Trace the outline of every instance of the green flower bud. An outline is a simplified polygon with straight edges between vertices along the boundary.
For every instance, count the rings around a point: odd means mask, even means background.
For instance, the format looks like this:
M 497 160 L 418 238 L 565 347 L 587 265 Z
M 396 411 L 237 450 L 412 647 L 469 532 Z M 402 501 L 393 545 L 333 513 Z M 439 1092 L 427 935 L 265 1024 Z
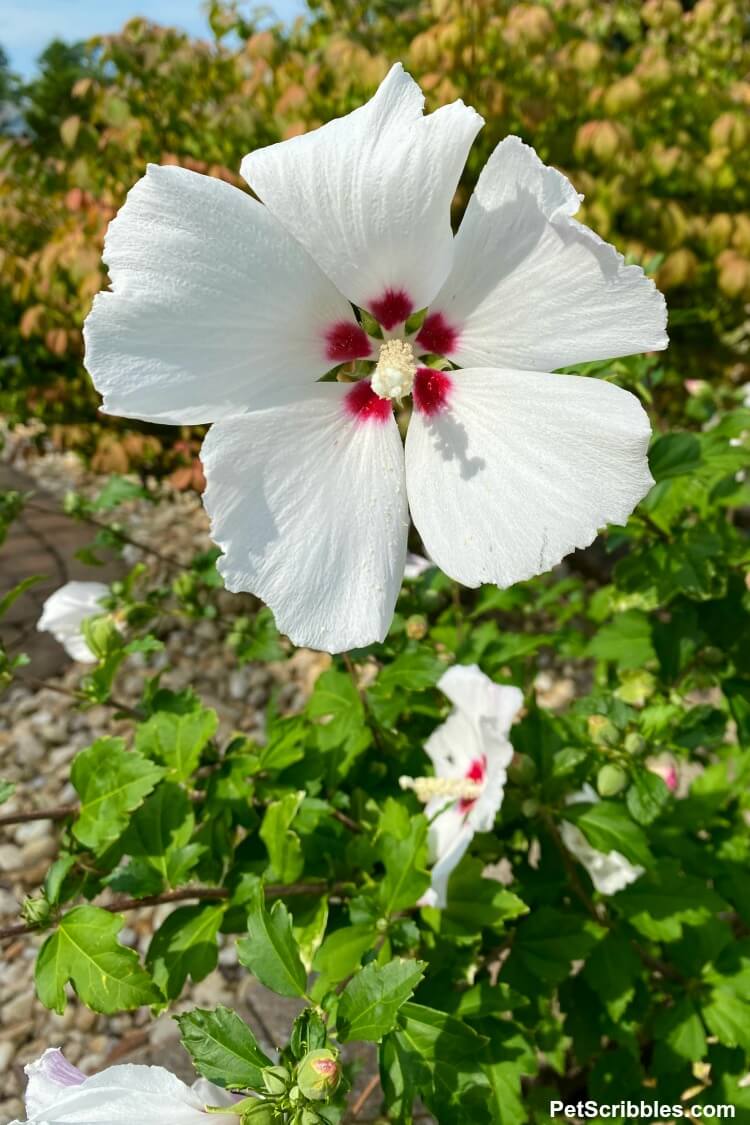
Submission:
M 413 640 L 420 640 L 424 638 L 428 631 L 428 620 L 421 614 L 410 615 L 406 622 L 406 632 L 408 637 Z
M 522 803 L 521 810 L 523 815 L 528 818 L 531 818 L 535 816 L 539 810 L 539 802 L 533 798 L 529 798 Z
M 636 732 L 632 731 L 626 735 L 624 742 L 624 748 L 627 753 L 632 754 L 640 754 L 644 752 L 646 748 L 646 743 L 642 736 Z
M 627 783 L 627 774 L 620 767 L 610 764 L 606 764 L 600 768 L 597 777 L 597 787 L 599 794 L 603 797 L 610 797 L 615 795 L 621 791 Z
M 311 1100 L 324 1100 L 335 1091 L 340 1081 L 341 1073 L 337 1056 L 329 1049 L 322 1048 L 309 1052 L 300 1064 L 297 1073 L 297 1082 L 300 1090 L 305 1097 Z
M 286 1068 L 279 1066 L 271 1066 L 263 1069 L 262 1074 L 263 1084 L 266 1090 L 270 1095 L 275 1097 L 283 1095 L 286 1091 L 290 1083 L 290 1075 Z
M 242 1125 L 271 1125 L 278 1120 L 277 1116 L 273 1107 L 266 1102 L 258 1100 L 255 1104 L 244 1110 L 241 1117 Z M 225 1116 L 228 1111 L 226 1107 L 222 1107 L 222 1112 Z
M 308 1107 L 307 1107 L 302 1110 L 301 1119 L 301 1125 L 319 1125 L 323 1120 L 315 1111 Z

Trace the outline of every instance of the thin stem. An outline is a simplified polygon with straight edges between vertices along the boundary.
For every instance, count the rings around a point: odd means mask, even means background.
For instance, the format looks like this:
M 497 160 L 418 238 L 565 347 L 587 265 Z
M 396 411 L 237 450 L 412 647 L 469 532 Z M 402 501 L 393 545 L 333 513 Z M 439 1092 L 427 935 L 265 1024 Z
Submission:
M 65 696 L 78 702 L 83 702 L 93 706 L 98 702 L 91 699 L 84 693 L 55 684 L 50 681 L 38 679 L 34 677 L 27 676 L 21 681 L 40 690 L 48 690 Z M 137 720 L 141 720 L 144 716 L 137 709 L 114 699 L 99 702 L 102 706 L 106 706 L 114 710 L 120 711 Z
M 198 886 L 182 888 L 156 895 L 139 898 L 120 898 L 107 903 L 93 903 L 99 908 L 112 913 L 118 913 L 129 910 L 191 900 L 206 901 L 214 901 L 227 900 L 230 896 L 229 889 L 222 887 L 207 887 Z M 331 885 L 322 882 L 312 883 L 301 882 L 289 884 L 265 884 L 264 889 L 266 897 L 275 898 L 304 895 L 319 895 L 323 893 L 339 896 L 345 889 L 347 884 L 339 883 Z M 18 923 L 0 930 L 0 940 L 36 931 L 40 926 L 24 923 Z
M 348 652 L 343 652 L 341 656 L 347 670 L 364 709 L 366 720 L 376 746 L 380 751 L 384 750 L 380 736 L 380 732 L 376 722 L 372 714 L 365 690 L 361 687 L 359 683 L 355 666 Z
M 351 1120 L 355 1121 L 358 1115 L 364 1107 L 369 1098 L 379 1084 L 379 1075 L 375 1074 L 370 1079 L 360 1095 L 352 1107 L 351 1112 Z
M 44 820 L 51 820 L 55 821 L 64 819 L 68 816 L 76 813 L 80 809 L 77 803 L 57 806 L 47 809 L 7 814 L 0 816 L 0 827 L 15 824 Z

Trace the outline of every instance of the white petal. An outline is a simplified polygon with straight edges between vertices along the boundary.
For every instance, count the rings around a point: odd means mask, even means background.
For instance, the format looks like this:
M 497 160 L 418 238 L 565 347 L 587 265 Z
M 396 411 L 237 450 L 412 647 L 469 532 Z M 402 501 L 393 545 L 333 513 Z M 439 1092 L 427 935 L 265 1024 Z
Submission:
M 478 369 L 429 375 L 442 389 L 425 400 L 417 374 L 414 409 L 406 440 L 407 486 L 412 517 L 430 556 L 443 571 L 469 587 L 486 582 L 505 587 L 548 570 L 575 549 L 588 546 L 606 523 L 623 523 L 652 484 L 646 455 L 650 431 L 648 418 L 634 395 L 598 379 L 527 372 Z
M 442 676 L 437 686 L 451 701 L 454 705 L 477 720 L 484 718 L 494 723 L 498 734 L 507 735 L 516 716 L 523 704 L 523 692 L 514 686 L 496 684 L 475 665 L 452 665 Z
M 377 303 L 389 293 L 404 294 L 413 312 L 428 305 L 451 267 L 453 239 L 450 224 L 450 204 L 470 146 L 483 122 L 479 115 L 460 100 L 423 117 L 424 98 L 417 84 L 396 63 L 371 100 L 353 112 L 310 133 L 252 152 L 242 161 L 241 174 L 278 219 L 301 242 L 336 285 L 353 303 L 377 313 Z
M 424 747 L 433 764 L 437 776 L 447 778 L 463 778 L 473 760 L 481 758 L 483 747 L 478 726 L 467 714 L 459 710 L 453 710 L 446 720 L 431 733 Z
M 404 578 L 408 580 L 414 580 L 418 578 L 429 570 L 434 569 L 434 565 L 431 561 L 416 553 L 408 552 L 407 554 L 404 574 Z
M 110 269 L 111 291 L 98 294 L 84 327 L 87 369 L 104 400 L 103 411 L 121 416 L 182 424 L 203 423 L 252 408 L 279 387 L 311 382 L 347 356 L 332 356 L 332 333 L 343 325 L 361 339 L 351 308 L 301 247 L 261 204 L 244 192 L 220 180 L 177 167 L 149 165 L 147 173 L 133 188 L 106 235 L 104 258 Z
M 238 1101 L 242 1099 L 241 1095 L 235 1094 L 214 1084 L 204 1077 L 200 1077 L 191 1084 L 191 1089 L 203 1105 L 215 1107 L 220 1106 L 230 1107 Z
M 586 869 L 596 890 L 604 895 L 613 895 L 639 878 L 644 872 L 644 868 L 632 864 L 618 852 L 602 853 L 592 847 L 578 827 L 567 821 L 562 821 L 560 825 L 561 836 L 566 847 Z
M 585 361 L 610 358 L 667 347 L 665 299 L 637 265 L 626 265 L 621 254 L 571 217 L 579 207 L 579 197 L 570 183 L 558 172 L 542 164 L 533 149 L 511 135 L 498 146 L 482 172 L 456 238 L 454 269 L 430 307 L 430 315 L 418 339 L 424 350 L 443 352 L 460 366 L 491 366 L 547 371 Z
M 433 895 L 429 904 L 442 909 L 446 906 L 448 882 L 451 874 L 463 857 L 469 846 L 474 835 L 474 830 L 465 817 L 454 806 L 438 816 L 430 826 L 429 835 L 430 850 L 436 861 L 431 871 L 431 888 Z
M 278 627 L 297 645 L 338 652 L 385 639 L 403 576 L 408 524 L 401 439 L 390 406 L 372 394 L 367 384 L 324 384 L 316 385 L 288 403 L 218 423 L 210 430 L 201 454 L 208 484 L 203 499 L 212 523 L 212 537 L 225 553 L 218 565 L 229 590 L 253 592 L 273 609 Z M 369 393 L 373 412 L 352 413 L 360 395 Z
M 56 1101 L 62 1091 L 72 1086 L 77 1086 L 86 1080 L 86 1075 L 66 1059 L 59 1048 L 48 1048 L 40 1058 L 24 1067 L 28 1080 L 25 1096 L 26 1107 L 29 1118 L 42 1116 Z
M 102 614 L 104 610 L 100 600 L 109 594 L 109 586 L 98 582 L 71 581 L 58 589 L 45 601 L 42 614 L 37 624 L 38 631 L 50 632 L 74 660 L 84 663 L 96 662 L 96 658 L 89 648 L 81 631 L 82 623 L 89 618 Z
M 59 1089 L 54 1101 L 48 1100 L 39 1110 L 28 1106 L 29 1121 L 54 1125 L 130 1125 L 141 1125 L 145 1122 L 157 1122 L 161 1125 L 206 1125 L 207 1120 L 201 1099 L 185 1083 L 163 1068 L 154 1066 L 122 1065 L 108 1068 L 96 1075 L 87 1078 L 79 1084 Z

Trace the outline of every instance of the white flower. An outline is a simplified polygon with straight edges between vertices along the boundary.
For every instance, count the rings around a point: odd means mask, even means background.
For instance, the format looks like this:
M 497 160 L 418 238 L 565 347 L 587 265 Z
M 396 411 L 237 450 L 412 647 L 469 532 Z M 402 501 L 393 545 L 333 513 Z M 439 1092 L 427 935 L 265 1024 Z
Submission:
M 631 864 L 629 860 L 617 851 L 602 853 L 592 847 L 578 828 L 570 822 L 562 821 L 560 826 L 561 836 L 566 847 L 586 869 L 596 890 L 603 895 L 614 895 L 639 878 L 645 872 L 643 867 Z M 598 797 L 591 785 L 585 785 L 582 790 L 569 796 L 566 803 L 571 804 L 598 801 Z
M 173 1074 L 162 1067 L 129 1064 L 113 1066 L 89 1077 L 67 1061 L 58 1048 L 48 1048 L 40 1058 L 25 1067 L 28 1081 L 25 1099 L 28 1122 L 37 1125 L 106 1125 L 141 1125 L 145 1122 L 157 1122 L 161 1125 L 209 1125 L 213 1116 L 205 1112 L 206 1104 L 227 1106 L 227 1115 L 237 1118 L 230 1109 L 234 1096 L 200 1079 L 192 1089 Z
M 241 172 L 262 203 L 224 182 L 177 167 L 150 166 L 109 228 L 104 247 L 112 289 L 98 295 L 85 325 L 86 363 L 108 413 L 166 423 L 213 423 L 202 451 L 213 537 L 224 553 L 218 566 L 230 591 L 251 591 L 272 606 L 279 628 L 296 643 L 336 652 L 385 638 L 404 573 L 409 512 L 434 563 L 467 587 L 490 581 L 504 587 L 548 569 L 577 547 L 587 546 L 607 522 L 623 523 L 652 483 L 646 459 L 650 423 L 636 398 L 608 382 L 550 373 L 566 365 L 666 347 L 664 300 L 644 273 L 572 218 L 581 199 L 571 184 L 515 136 L 498 145 L 480 178 L 456 238 L 450 227 L 450 203 L 472 142 L 483 121 L 459 100 L 424 117 L 422 91 L 397 63 L 367 105 L 314 131 L 254 152 L 243 160 Z M 356 384 L 316 380 L 353 358 L 373 361 L 372 377 Z M 404 450 L 392 406 L 412 391 L 413 409 Z M 352 306 L 370 312 L 382 327 L 382 339 L 368 338 Z M 417 335 L 406 333 L 406 318 L 425 307 L 429 311 Z M 429 355 L 442 356 L 444 371 L 425 366 Z
M 431 887 L 421 901 L 422 905 L 445 907 L 449 877 L 465 853 L 475 833 L 490 831 L 502 802 L 508 767 L 514 753 L 508 738 L 511 725 L 524 700 L 519 688 L 494 684 L 476 665 L 466 666 L 454 665 L 443 674 L 437 686 L 455 704 L 450 716 L 431 735 L 424 747 L 435 769 L 435 778 L 403 779 L 404 787 L 413 788 L 429 800 L 424 811 L 430 820 L 429 844 L 432 863 Z
M 89 618 L 105 613 L 100 600 L 110 594 L 109 587 L 101 582 L 70 581 L 58 589 L 45 601 L 42 614 L 37 625 L 37 630 L 50 632 L 74 660 L 81 662 L 95 662 L 97 658 L 90 650 L 81 630 L 82 623 Z

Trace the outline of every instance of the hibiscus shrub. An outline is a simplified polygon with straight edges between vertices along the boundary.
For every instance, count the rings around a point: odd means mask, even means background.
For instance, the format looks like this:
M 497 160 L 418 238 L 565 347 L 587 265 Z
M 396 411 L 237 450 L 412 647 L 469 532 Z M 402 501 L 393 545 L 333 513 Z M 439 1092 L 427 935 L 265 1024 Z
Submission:
M 750 1113 L 750 1092 L 742 1083 L 750 1053 L 748 795 L 750 772 L 750 611 L 746 578 L 749 552 L 740 514 L 750 498 L 742 473 L 750 415 L 736 409 L 703 434 L 673 433 L 655 438 L 650 459 L 656 485 L 628 523 L 560 570 L 508 589 L 461 590 L 432 566 L 409 569 L 386 643 L 334 658 L 318 678 L 302 713 L 284 714 L 271 703 L 262 744 L 240 733 L 219 740 L 216 713 L 200 701 L 201 682 L 178 694 L 160 686 L 159 652 L 171 615 L 216 616 L 217 582 L 205 559 L 159 588 L 139 564 L 82 629 L 94 664 L 80 682 L 81 700 L 117 706 L 118 677 L 124 665 L 143 667 L 143 691 L 128 736 L 103 739 L 78 754 L 70 772 L 79 807 L 61 825 L 59 851 L 40 890 L 22 907 L 27 924 L 47 933 L 36 963 L 41 1002 L 62 1013 L 69 983 L 92 1010 L 110 1013 L 148 1005 L 161 1012 L 216 966 L 220 942 L 236 942 L 240 964 L 270 990 L 299 1000 L 300 1014 L 275 1058 L 266 1057 L 241 1017 L 223 1007 L 180 1015 L 182 1042 L 206 1080 L 201 1103 L 177 1082 L 189 1104 L 221 1104 L 219 1087 L 255 1099 L 234 1108 L 252 1121 L 338 1122 L 352 1101 L 348 1043 L 377 1043 L 384 1110 L 392 1121 L 409 1122 L 418 1097 L 440 1122 L 549 1122 L 551 1100 L 643 1101 L 672 1105 L 728 1103 Z M 230 662 L 285 661 L 291 654 L 267 610 L 249 618 L 222 615 Z M 144 961 L 117 940 L 129 908 L 155 900 L 178 903 L 155 932 Z M 462 841 L 435 816 L 444 776 L 463 779 L 462 809 L 472 825 Z M 444 906 L 431 905 L 430 833 L 453 847 Z M 495 801 L 478 821 L 483 775 L 479 759 L 493 778 Z M 452 684 L 448 668 L 478 665 L 493 687 L 464 670 Z M 134 1098 L 140 1077 L 132 1071 L 127 1092 Z M 634 378 L 640 360 L 621 364 Z

